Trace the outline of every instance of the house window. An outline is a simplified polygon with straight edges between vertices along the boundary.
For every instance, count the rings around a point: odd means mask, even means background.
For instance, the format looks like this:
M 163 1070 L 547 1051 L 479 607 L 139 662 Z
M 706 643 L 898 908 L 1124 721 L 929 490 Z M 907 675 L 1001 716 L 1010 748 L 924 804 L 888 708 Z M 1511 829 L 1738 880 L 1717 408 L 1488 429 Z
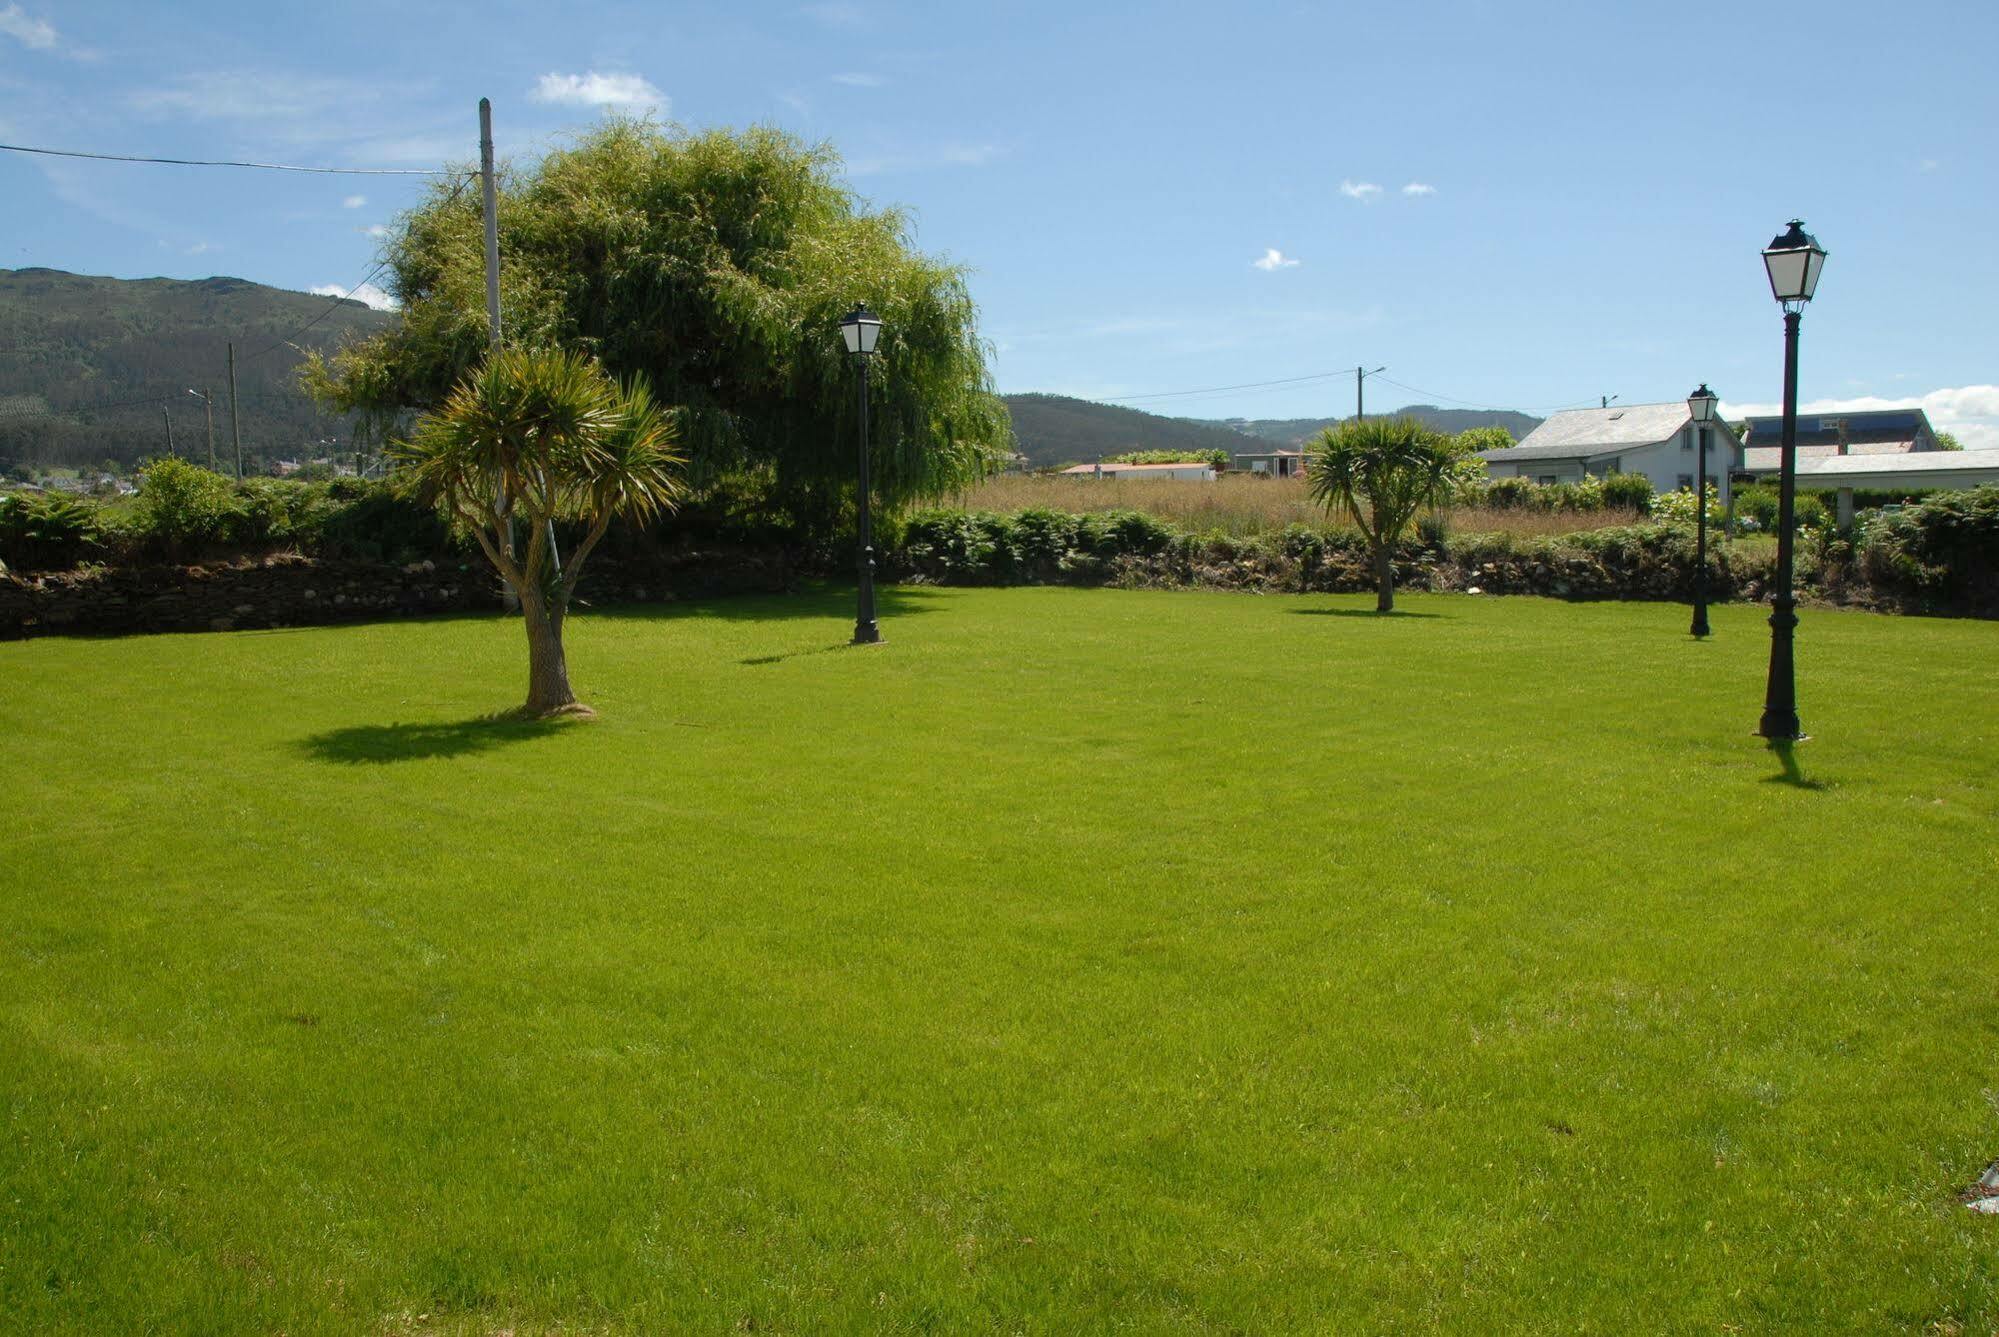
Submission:
M 1694 447 L 1693 430 L 1691 426 L 1682 431 L 1681 447 L 1682 451 L 1691 451 Z
M 1691 474 L 1678 474 L 1678 488 L 1691 491 L 1694 484 L 1694 476 Z
M 1558 480 L 1556 475 L 1542 475 L 1537 478 L 1538 485 L 1546 486 L 1555 484 Z

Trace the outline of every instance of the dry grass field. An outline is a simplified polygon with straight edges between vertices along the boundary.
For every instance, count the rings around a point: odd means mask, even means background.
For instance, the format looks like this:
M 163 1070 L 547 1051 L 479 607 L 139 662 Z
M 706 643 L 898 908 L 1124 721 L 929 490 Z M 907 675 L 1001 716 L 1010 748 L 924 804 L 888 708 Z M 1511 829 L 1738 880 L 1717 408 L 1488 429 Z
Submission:
M 954 506 L 1009 514 L 1040 506 L 1076 514 L 1121 509 L 1137 510 L 1194 533 L 1221 531 L 1237 537 L 1278 530 L 1295 523 L 1318 527 L 1328 522 L 1326 512 L 1310 500 L 1303 480 L 1224 475 L 1211 482 L 1077 478 L 1042 475 L 1004 475 L 986 481 L 948 499 Z M 1637 513 L 1621 510 L 1575 513 L 1460 508 L 1450 511 L 1450 528 L 1459 533 L 1503 533 L 1522 538 L 1542 537 L 1635 522 Z

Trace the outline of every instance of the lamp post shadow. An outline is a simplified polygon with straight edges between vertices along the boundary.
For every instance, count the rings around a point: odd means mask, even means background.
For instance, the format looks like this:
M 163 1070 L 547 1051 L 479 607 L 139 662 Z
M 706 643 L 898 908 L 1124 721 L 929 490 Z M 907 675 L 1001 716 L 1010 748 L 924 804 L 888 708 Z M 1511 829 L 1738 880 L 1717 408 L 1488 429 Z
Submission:
M 1826 787 L 1824 782 L 1808 778 L 1804 773 L 1796 753 L 1798 744 L 1807 740 L 1771 739 L 1767 745 L 1769 750 L 1778 761 L 1781 769 L 1779 774 L 1767 777 L 1764 783 L 1779 783 L 1810 791 L 1823 791 Z

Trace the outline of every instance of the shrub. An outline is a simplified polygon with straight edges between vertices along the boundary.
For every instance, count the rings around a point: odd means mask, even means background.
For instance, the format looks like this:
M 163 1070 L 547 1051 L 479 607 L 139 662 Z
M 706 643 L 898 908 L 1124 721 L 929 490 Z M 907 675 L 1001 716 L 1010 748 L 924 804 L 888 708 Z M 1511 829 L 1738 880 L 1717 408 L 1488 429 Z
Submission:
M 1011 525 L 1006 518 L 987 512 L 928 510 L 910 515 L 903 534 L 905 557 L 913 566 L 934 577 L 970 582 L 994 579 L 1013 568 Z
M 0 563 L 25 569 L 57 569 L 72 566 L 100 544 L 102 532 L 98 506 L 82 498 L 53 492 L 42 497 L 0 496 Z
M 1076 542 L 1077 518 L 1049 508 L 1036 507 L 1021 511 L 1013 517 L 1012 534 L 1015 553 L 1019 563 L 1030 570 L 1057 568 Z
M 1510 476 L 1493 479 L 1484 490 L 1483 505 L 1500 510 L 1541 509 L 1540 489 L 1528 477 Z
M 1870 579 L 1911 592 L 1945 596 L 1986 610 L 1999 603 L 1999 485 L 1987 485 L 1970 491 L 1933 493 L 1925 502 L 1901 511 L 1877 516 L 1864 530 L 1860 560 Z
M 385 483 L 339 480 L 328 487 L 329 509 L 318 522 L 317 532 L 303 544 L 326 556 L 395 561 L 455 554 L 464 548 L 435 510 L 399 496 Z
M 1775 531 L 1779 504 L 1777 488 L 1764 484 L 1757 484 L 1737 489 L 1734 495 L 1737 520 L 1750 520 L 1758 531 Z
M 1177 534 L 1172 528 L 1148 515 L 1133 510 L 1117 510 L 1080 517 L 1077 528 L 1078 543 L 1099 556 L 1152 555 L 1165 551 Z
M 1607 508 L 1613 507 L 1632 510 L 1642 514 L 1650 514 L 1653 508 L 1654 488 L 1648 475 L 1634 473 L 1621 473 L 1602 478 L 1600 488 L 1601 504 Z
M 1131 451 L 1105 457 L 1105 463 L 1145 464 L 1198 463 L 1207 464 L 1219 471 L 1228 468 L 1230 461 L 1229 453 L 1220 449 L 1185 451 L 1161 450 Z
M 1653 497 L 1650 506 L 1651 519 L 1664 524 L 1693 527 L 1698 516 L 1697 505 L 1692 488 L 1682 488 Z M 1706 489 L 1707 515 L 1710 527 L 1718 529 L 1725 519 L 1726 512 L 1721 502 L 1718 488 L 1710 482 Z
M 271 479 L 249 479 L 235 486 L 235 511 L 229 520 L 227 537 L 234 546 L 257 548 L 286 544 L 316 546 L 322 526 L 335 507 L 326 488 L 306 483 Z
M 238 510 L 229 482 L 219 475 L 173 456 L 152 461 L 141 470 L 134 531 L 138 538 L 176 562 L 199 554 L 225 536 Z

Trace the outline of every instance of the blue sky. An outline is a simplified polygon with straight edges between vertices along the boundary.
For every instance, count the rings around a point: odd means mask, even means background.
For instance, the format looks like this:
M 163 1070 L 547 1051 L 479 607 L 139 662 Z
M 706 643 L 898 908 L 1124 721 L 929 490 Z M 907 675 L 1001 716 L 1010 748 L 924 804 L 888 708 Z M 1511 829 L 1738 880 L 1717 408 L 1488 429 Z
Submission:
M 645 109 L 688 126 L 773 123 L 840 149 L 857 192 L 912 211 L 919 246 L 969 266 L 1002 389 L 1072 393 L 1192 416 L 1302 416 L 1351 412 L 1353 377 L 1170 398 L 1134 398 L 1385 365 L 1369 406 L 1421 401 L 1548 410 L 1614 393 L 1631 402 L 1677 398 L 1707 379 L 1732 409 L 1769 406 L 1779 395 L 1781 327 L 1756 251 L 1797 214 L 1833 253 L 1805 328 L 1803 394 L 1809 404 L 1920 403 L 1970 445 L 1999 446 L 1997 80 L 1999 6 L 1985 0 L 1808 6 L 1596 3 L 1217 4 L 566 3 L 239 5 L 0 0 L 0 141 L 97 151 L 420 168 L 475 156 L 476 98 L 493 98 L 503 154 L 528 157 L 611 109 Z M 232 274 L 293 288 L 351 287 L 372 267 L 378 235 L 420 191 L 414 179 L 324 177 L 0 157 L 0 262 L 127 276 Z

